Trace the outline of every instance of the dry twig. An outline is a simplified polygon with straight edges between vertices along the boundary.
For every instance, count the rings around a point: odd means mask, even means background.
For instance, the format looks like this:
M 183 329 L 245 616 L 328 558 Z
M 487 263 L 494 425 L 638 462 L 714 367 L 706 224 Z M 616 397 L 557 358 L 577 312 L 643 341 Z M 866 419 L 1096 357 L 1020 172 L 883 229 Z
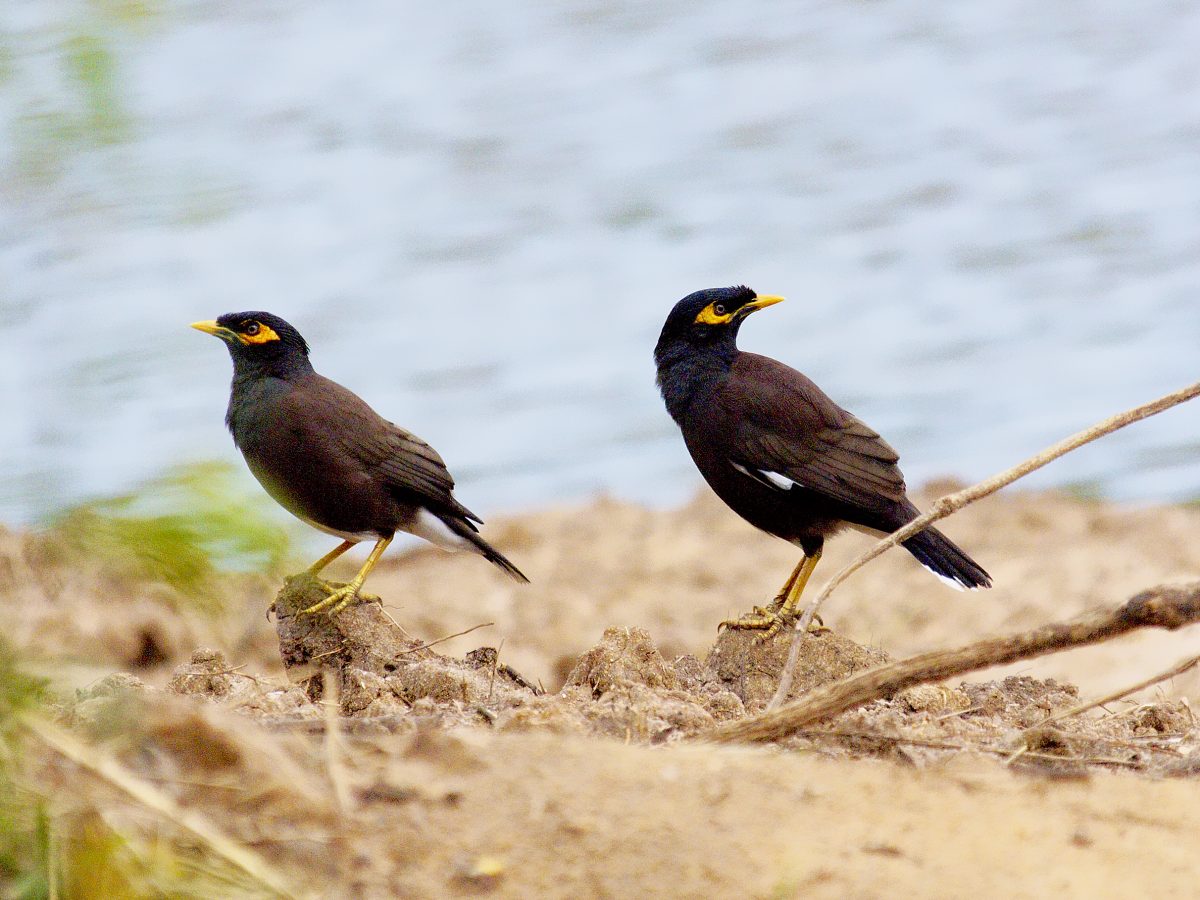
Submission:
M 413 635 L 406 630 L 396 619 L 390 615 L 381 602 L 380 606 L 380 610 L 382 614 L 405 638 L 410 640 L 413 639 Z
M 1200 654 L 1181 661 L 1167 670 L 1131 686 L 1123 688 L 1098 699 L 1085 702 L 1047 717 L 1032 728 L 1041 728 L 1047 725 L 1079 714 L 1119 699 L 1153 685 L 1185 673 L 1200 664 Z
M 499 662 L 499 657 L 504 645 L 504 639 L 502 639 L 497 649 L 492 662 L 487 700 L 490 702 L 493 695 L 495 679 Z
M 404 653 L 412 653 L 427 649 L 431 647 L 457 637 L 463 636 L 481 628 L 493 626 L 494 622 L 487 622 L 478 624 L 463 631 L 447 635 L 427 643 L 408 648 Z
M 980 743 L 972 744 L 948 741 L 944 741 L 862 730 L 844 730 L 802 729 L 794 733 L 795 736 L 816 740 L 823 738 L 834 738 L 913 746 L 930 749 L 950 751 L 959 754 L 972 752 L 1004 756 L 1012 760 L 1023 757 L 1092 764 L 1112 764 L 1130 767 L 1144 767 L 1148 764 L 1143 760 L 1120 760 L 1113 757 L 1069 757 L 1029 751 L 1027 746 L 1023 745 L 1014 752 L 1013 747 L 997 747 Z M 1130 742 L 1104 738 L 1085 738 L 1090 741 L 1134 750 L 1139 753 L 1153 752 L 1170 753 L 1166 749 L 1158 747 L 1141 747 Z M 1073 741 L 1081 738 L 1072 734 Z
M 928 511 L 879 542 L 836 573 L 806 607 L 795 625 L 796 630 L 780 684 L 767 709 L 774 710 L 783 704 L 791 688 L 792 677 L 802 640 L 822 604 L 834 590 L 856 571 L 889 549 L 898 545 L 931 524 L 1043 467 L 1054 460 L 1086 444 L 1136 422 L 1155 415 L 1200 395 L 1200 382 L 1153 401 L 1110 417 L 1051 446 L 1013 467 L 965 489 L 938 499 Z
M 706 737 L 721 743 L 777 740 L 807 726 L 907 688 L 988 667 L 1040 656 L 1074 647 L 1098 643 L 1146 626 L 1173 630 L 1200 621 L 1200 581 L 1184 586 L 1162 586 L 1141 592 L 1113 611 L 1095 610 L 1071 622 L 1051 624 L 1014 636 L 985 639 L 958 649 L 934 651 L 882 666 L 811 691 L 793 704 L 717 728 Z

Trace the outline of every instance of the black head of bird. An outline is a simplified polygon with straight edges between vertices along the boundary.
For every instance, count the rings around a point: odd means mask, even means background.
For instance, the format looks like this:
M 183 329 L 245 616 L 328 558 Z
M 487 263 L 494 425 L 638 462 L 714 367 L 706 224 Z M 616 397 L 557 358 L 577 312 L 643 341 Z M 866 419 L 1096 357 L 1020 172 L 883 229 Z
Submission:
M 192 327 L 220 338 L 227 345 L 235 368 L 226 422 L 252 473 L 277 502 L 306 523 L 343 539 L 343 543 L 309 568 L 313 576 L 360 540 L 376 542 L 363 567 L 349 584 L 339 588 L 328 586 L 328 597 L 304 613 L 327 609 L 334 614 L 356 598 L 365 579 L 398 530 L 412 533 L 447 549 L 469 549 L 481 555 L 517 580 L 526 581 L 525 575 L 478 534 L 479 519 L 453 496 L 454 481 L 439 454 L 421 439 L 382 418 L 354 393 L 315 372 L 310 362 L 308 345 L 298 331 L 285 320 L 264 311 L 228 313 L 213 321 L 193 323 Z
M 765 629 L 770 636 L 795 619 L 800 595 L 822 551 L 824 540 L 848 525 L 879 534 L 894 531 L 917 516 L 917 509 L 908 499 L 896 453 L 874 430 L 839 406 L 803 374 L 771 358 L 739 351 L 736 340 L 740 325 L 751 313 L 782 301 L 780 297 L 759 295 L 743 285 L 698 291 L 680 300 L 668 315 L 655 350 L 658 383 L 668 410 L 680 428 L 690 454 L 706 481 L 726 504 L 754 526 L 799 546 L 805 555 L 772 604 L 725 626 Z M 988 574 L 936 529 L 927 528 L 903 544 L 928 569 L 961 589 L 990 586 Z
M 742 323 L 754 312 L 782 301 L 782 297 L 757 294 L 745 285 L 697 291 L 680 300 L 672 310 L 663 326 L 655 351 L 659 387 L 669 410 L 676 419 L 697 393 L 711 387 L 713 378 L 729 368 L 738 355 L 737 336 Z
M 294 327 L 279 317 L 260 310 L 224 314 L 214 321 L 193 323 L 192 327 L 218 337 L 226 344 L 234 364 L 235 376 L 254 376 L 267 373 L 279 377 L 311 371 L 308 343 Z
M 691 350 L 703 349 L 725 355 L 736 348 L 736 338 L 741 325 L 751 313 L 782 301 L 782 297 L 758 295 L 746 286 L 735 286 L 697 291 L 679 301 L 665 320 L 655 352 L 657 359 Z

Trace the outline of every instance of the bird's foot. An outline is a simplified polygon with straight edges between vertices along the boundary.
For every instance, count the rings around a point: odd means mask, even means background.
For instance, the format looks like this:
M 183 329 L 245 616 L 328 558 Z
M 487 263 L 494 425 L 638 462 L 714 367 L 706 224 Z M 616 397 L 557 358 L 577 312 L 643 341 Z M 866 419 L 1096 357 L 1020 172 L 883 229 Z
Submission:
M 332 582 L 317 578 L 317 582 L 324 591 L 330 595 L 335 594 L 345 587 L 350 586 L 347 584 Z M 369 602 L 382 603 L 381 598 L 377 595 L 371 594 L 360 589 L 357 593 L 357 599 L 363 602 Z M 309 613 L 314 607 L 304 611 Z
M 769 607 L 755 606 L 752 610 L 736 619 L 729 619 L 721 621 L 718 626 L 718 632 L 723 629 L 738 630 L 755 630 L 768 628 L 773 621 L 779 617 L 778 607 Z
M 734 630 L 759 630 L 763 632 L 758 638 L 758 643 L 764 643 L 770 640 L 781 631 L 794 625 L 800 616 L 798 611 L 785 609 L 781 598 L 777 598 L 769 607 L 755 606 L 752 611 L 734 620 L 725 620 L 719 624 L 718 629 L 727 628 Z M 814 634 L 829 631 L 818 615 L 808 627 L 808 632 Z
M 361 593 L 361 583 L 352 582 L 339 586 L 322 581 L 322 587 L 331 591 L 323 600 L 299 612 L 298 615 L 311 615 L 324 611 L 331 617 L 338 614 L 347 606 L 356 601 L 380 602 L 380 598 L 374 595 Z

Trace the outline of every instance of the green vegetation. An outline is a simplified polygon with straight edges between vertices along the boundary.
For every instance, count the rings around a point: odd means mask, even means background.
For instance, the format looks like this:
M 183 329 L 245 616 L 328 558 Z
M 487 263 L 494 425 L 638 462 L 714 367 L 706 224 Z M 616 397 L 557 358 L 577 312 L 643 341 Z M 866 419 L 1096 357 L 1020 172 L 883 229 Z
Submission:
M 50 852 L 50 828 L 44 801 L 18 785 L 18 776 L 23 767 L 23 750 L 18 715 L 38 706 L 44 698 L 45 682 L 22 672 L 10 648 L 0 639 L 0 892 L 6 898 L 38 898 L 48 896 L 47 863 Z
M 142 26 L 160 17 L 164 6 L 162 0 L 91 0 L 89 5 L 98 17 L 125 25 Z
M 78 797 L 55 816 L 50 813 L 51 802 L 37 791 L 20 785 L 6 773 L 0 773 L 0 895 L 7 900 L 49 900 L 55 896 L 84 900 L 139 900 L 151 897 L 194 898 L 247 898 L 269 896 L 263 889 L 238 872 L 204 858 L 158 834 L 123 833 L 110 825 L 103 813 L 89 802 L 100 798 Z
M 152 897 L 190 898 L 246 898 L 267 896 L 237 872 L 212 864 L 160 837 L 147 838 L 119 833 L 107 825 L 100 814 L 93 813 L 54 823 L 54 826 L 68 825 L 70 830 L 57 837 L 52 847 L 59 851 L 51 857 L 60 886 L 59 896 L 86 900 L 139 900 Z
M 259 491 L 246 495 L 244 479 L 232 465 L 221 463 L 200 463 L 180 467 L 139 487 L 133 492 L 83 504 L 57 516 L 46 536 L 51 549 L 58 548 L 78 558 L 98 560 L 116 576 L 140 582 L 163 583 L 214 612 L 220 609 L 217 579 L 222 571 L 261 571 L 275 578 L 285 573 L 293 552 L 290 532 L 270 516 L 271 502 Z
M 1077 480 L 1063 485 L 1060 489 L 1065 495 L 1084 502 L 1098 503 L 1104 501 L 1104 492 L 1102 483 L 1097 480 Z
M 128 127 L 127 118 L 122 108 L 118 91 L 118 66 L 112 49 L 104 39 L 95 33 L 80 33 L 67 40 L 64 49 L 64 61 L 73 82 L 77 87 L 84 109 L 83 116 L 75 122 L 82 136 L 89 135 L 99 144 L 117 143 L 125 138 Z
M 16 716 L 22 712 L 36 708 L 45 700 L 47 686 L 44 679 L 29 675 L 20 668 L 11 649 L 0 637 L 0 768 L 9 760 Z
M 23 68 L 41 65 L 35 50 L 23 52 L 16 35 L 0 34 L 0 81 L 8 91 L 20 91 L 26 83 L 30 85 L 5 136 L 17 149 L 17 174 L 39 185 L 57 177 L 72 157 L 87 150 L 123 142 L 131 136 L 132 120 L 125 102 L 125 87 L 119 53 L 122 42 L 144 35 L 161 13 L 161 4 L 153 0 L 92 0 L 83 13 L 46 26 L 55 40 L 53 63 L 62 77 L 59 89 L 46 94 L 43 79 L 22 80 Z M 40 41 L 25 41 L 34 48 Z

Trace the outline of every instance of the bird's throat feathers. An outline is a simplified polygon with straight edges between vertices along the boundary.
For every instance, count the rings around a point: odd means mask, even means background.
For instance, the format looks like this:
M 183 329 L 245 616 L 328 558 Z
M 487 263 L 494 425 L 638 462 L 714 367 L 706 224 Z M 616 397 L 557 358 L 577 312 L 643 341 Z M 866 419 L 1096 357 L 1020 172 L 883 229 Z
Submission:
M 714 343 L 698 351 L 694 345 L 674 341 L 656 346 L 657 381 L 669 414 L 678 422 L 697 397 L 711 389 L 728 375 L 739 352 L 733 341 Z
M 264 406 L 290 390 L 290 385 L 315 372 L 305 353 L 265 354 L 250 358 L 236 352 L 232 354 L 234 367 L 229 405 L 227 410 L 226 423 L 239 446 L 254 440 L 257 419 L 248 413 L 256 406 Z
M 308 357 L 307 347 L 281 345 L 278 350 L 268 345 L 257 347 L 251 352 L 246 352 L 230 344 L 230 350 L 234 368 L 233 385 L 236 392 L 239 382 L 246 382 L 265 377 L 271 377 L 288 381 L 314 372 Z

